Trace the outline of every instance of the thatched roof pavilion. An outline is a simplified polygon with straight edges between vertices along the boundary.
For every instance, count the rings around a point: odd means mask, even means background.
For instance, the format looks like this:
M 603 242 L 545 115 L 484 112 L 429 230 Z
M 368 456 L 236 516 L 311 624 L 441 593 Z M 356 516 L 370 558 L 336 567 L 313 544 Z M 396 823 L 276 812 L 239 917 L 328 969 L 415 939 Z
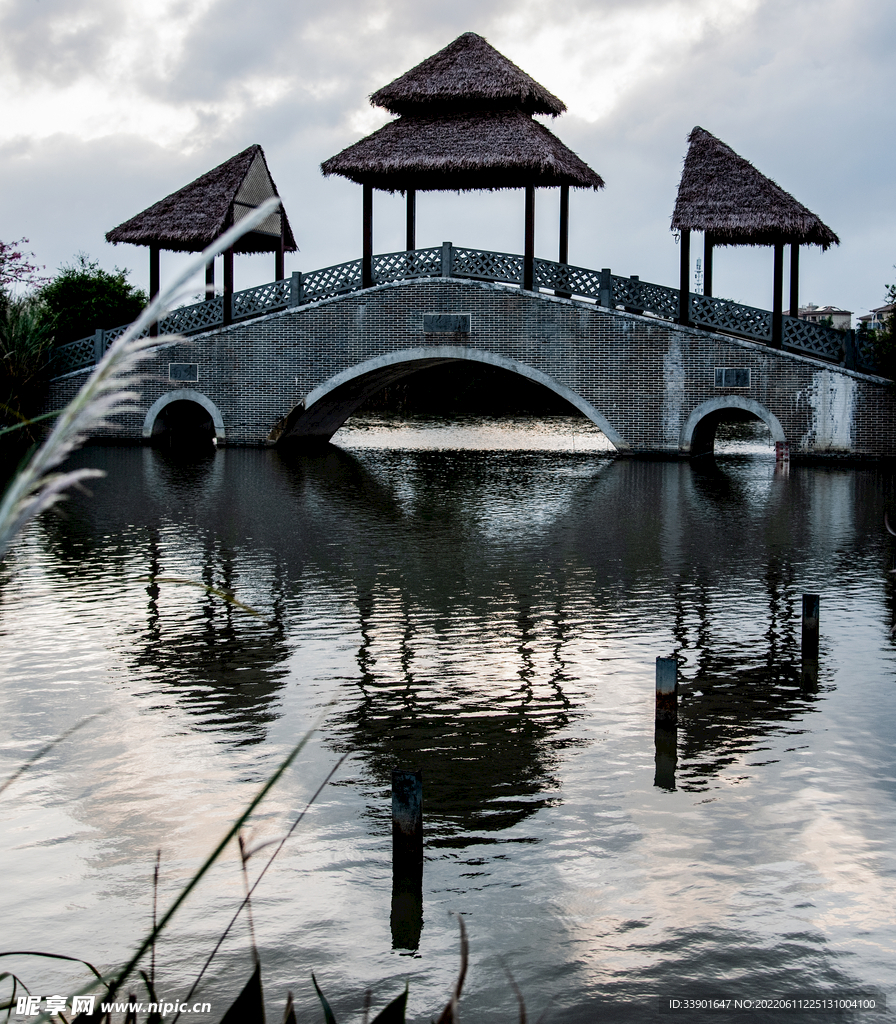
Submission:
M 568 188 L 603 188 L 604 180 L 531 115 L 538 113 L 557 116 L 566 109 L 563 103 L 474 32 L 468 32 L 371 96 L 370 100 L 400 117 L 322 164 L 323 175 L 338 174 L 364 186 L 364 285 L 372 284 L 372 190 L 399 191 L 407 195 L 407 249 L 415 249 L 415 205 L 416 191 L 526 189 L 526 230 L 524 287 L 531 287 L 534 256 L 534 188 L 561 187 L 561 223 L 560 262 L 568 261 Z
M 155 296 L 159 288 L 159 250 L 200 252 L 241 219 L 268 199 L 279 195 L 268 168 L 262 147 L 254 144 L 107 233 L 106 240 L 114 244 L 125 243 L 150 246 L 150 293 Z M 286 251 L 296 251 L 297 246 L 283 206 L 244 236 L 224 256 L 224 285 L 225 297 L 233 293 L 233 253 L 274 252 L 276 257 L 276 279 L 283 279 L 283 256 Z M 207 287 L 214 288 L 214 265 L 210 263 L 206 277 Z M 229 310 L 225 302 L 225 320 Z
M 840 243 L 837 235 L 801 203 L 715 136 L 698 126 L 688 136 L 689 144 L 672 219 L 672 229 L 681 232 L 682 294 L 687 292 L 689 265 L 689 233 L 694 230 L 704 233 L 704 294 L 712 295 L 712 255 L 714 247 L 735 245 L 772 246 L 775 252 L 774 292 L 775 340 L 780 341 L 783 276 L 783 246 L 791 245 L 791 309 L 798 309 L 798 251 L 800 245 L 818 245 L 824 250 Z

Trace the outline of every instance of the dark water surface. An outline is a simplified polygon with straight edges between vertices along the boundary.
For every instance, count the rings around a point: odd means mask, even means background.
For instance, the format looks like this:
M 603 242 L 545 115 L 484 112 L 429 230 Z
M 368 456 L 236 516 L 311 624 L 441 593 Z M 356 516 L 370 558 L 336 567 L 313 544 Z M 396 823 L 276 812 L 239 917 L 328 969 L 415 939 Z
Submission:
M 320 728 L 248 829 L 251 845 L 280 837 L 341 753 L 348 759 L 264 878 L 253 904 L 270 1021 L 279 1020 L 290 988 L 302 1022 L 321 1018 L 309 977 L 313 969 L 341 1022 L 359 1019 L 366 987 L 379 1008 L 410 982 L 409 1021 L 431 1021 L 444 1003 L 458 968 L 457 913 L 464 914 L 472 952 L 461 1017 L 471 1022 L 519 1019 L 505 966 L 523 989 L 530 1017 L 562 1022 L 728 1019 L 728 1015 L 659 1015 L 658 997 L 720 995 L 748 999 L 860 993 L 893 997 L 896 981 L 894 747 L 893 539 L 882 528 L 893 482 L 883 469 L 798 467 L 776 472 L 773 457 L 750 453 L 704 464 L 612 460 L 599 436 L 564 421 L 345 431 L 324 453 L 306 456 L 227 448 L 189 461 L 146 448 L 87 449 L 75 461 L 107 470 L 107 478 L 28 530 L 0 571 L 1 775 L 84 715 L 106 712 L 61 745 L 0 798 L 3 947 L 65 952 L 107 968 L 122 960 L 149 926 L 154 850 L 162 848 L 161 907 L 167 904 L 297 738 L 313 723 Z M 396 765 L 424 770 L 426 836 L 422 931 L 417 951 L 393 948 L 389 773 Z M 198 889 L 158 947 L 159 995 L 182 998 L 243 894 L 238 855 L 231 849 Z M 199 990 L 214 1012 L 182 1019 L 218 1021 L 252 970 L 248 927 L 239 922 Z M 681 721 L 673 748 L 654 747 L 654 660 L 674 653 L 682 663 Z M 801 680 L 799 603 L 802 592 L 821 593 L 821 663 L 816 686 Z M 82 976 L 66 966 L 19 959 L 15 968 L 43 995 L 71 990 Z M 852 1020 L 852 1013 L 739 1013 L 734 1020 Z M 255 617 L 204 588 L 230 588 Z M 249 861 L 254 876 L 273 847 Z

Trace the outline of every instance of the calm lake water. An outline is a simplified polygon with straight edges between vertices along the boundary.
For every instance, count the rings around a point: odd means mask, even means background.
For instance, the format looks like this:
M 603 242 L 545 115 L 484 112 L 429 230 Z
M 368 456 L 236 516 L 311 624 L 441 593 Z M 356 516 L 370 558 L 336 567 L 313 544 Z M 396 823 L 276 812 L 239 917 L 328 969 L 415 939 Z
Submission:
M 251 846 L 281 837 L 341 754 L 348 757 L 271 867 L 252 901 L 270 1021 L 281 1020 L 287 990 L 294 991 L 300 1021 L 322 1019 L 309 976 L 313 970 L 341 1022 L 361 1019 L 364 989 L 372 987 L 374 1011 L 409 985 L 409 1021 L 431 1021 L 444 1004 L 458 969 L 458 914 L 464 915 L 471 951 L 461 1019 L 486 1023 L 519 1019 L 508 970 L 526 998 L 530 1018 L 557 1022 L 704 1020 L 894 1020 L 893 1012 L 660 1014 L 658 998 L 717 996 L 745 999 L 863 994 L 896 999 L 896 755 L 893 541 L 883 523 L 894 502 L 889 470 L 776 466 L 767 446 L 747 438 L 730 442 L 727 457 L 698 464 L 611 459 L 601 434 L 574 420 L 437 423 L 358 422 L 314 456 L 229 448 L 187 459 L 147 448 L 88 448 L 74 461 L 103 468 L 109 476 L 29 528 L 0 569 L 1 775 L 84 716 L 104 713 L 61 744 L 0 798 L 3 949 L 45 950 L 84 958 L 104 969 L 122 961 L 149 926 L 155 849 L 161 849 L 160 907 L 165 907 L 297 739 L 313 724 L 318 730 L 248 828 Z M 238 854 L 231 848 L 197 890 L 157 947 L 157 990 L 167 1000 L 183 998 L 244 892 Z M 392 927 L 390 772 L 395 766 L 423 769 L 426 842 L 420 945 L 413 951 L 414 915 Z M 218 1021 L 252 970 L 248 925 L 240 919 L 198 990 L 214 1011 L 182 1019 Z M 654 659 L 675 654 L 681 662 L 681 718 L 676 738 L 654 741 Z M 799 661 L 801 593 L 821 593 L 821 656 L 817 684 L 803 685 Z M 42 996 L 74 990 L 86 977 L 65 963 L 4 958 Z M 206 588 L 231 589 L 255 616 Z M 249 860 L 253 878 L 273 848 Z

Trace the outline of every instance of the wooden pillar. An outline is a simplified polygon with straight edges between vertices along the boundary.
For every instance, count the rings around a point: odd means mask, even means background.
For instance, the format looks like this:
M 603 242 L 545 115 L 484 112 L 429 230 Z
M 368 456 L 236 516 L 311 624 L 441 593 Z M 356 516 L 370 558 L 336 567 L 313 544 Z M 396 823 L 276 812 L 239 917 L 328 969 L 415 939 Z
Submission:
M 558 262 L 563 266 L 568 265 L 569 205 L 569 185 L 561 185 L 560 190 L 559 253 Z M 569 290 L 559 289 L 554 292 L 558 297 L 571 298 L 572 294 Z M 561 272 L 560 277 L 568 281 L 568 276 Z
M 535 189 L 533 185 L 526 185 L 525 190 L 525 232 L 523 278 L 522 286 L 524 290 L 532 290 L 534 283 L 534 245 L 535 223 Z
M 392 778 L 393 883 L 391 915 L 392 948 L 418 949 L 422 928 L 423 823 L 422 818 L 422 771 L 393 770 Z
M 373 192 L 372 185 L 363 183 L 362 216 L 363 225 L 362 234 L 362 254 L 361 283 L 363 288 L 370 288 L 373 284 L 372 260 L 373 252 Z
M 416 249 L 416 189 L 408 189 L 406 192 L 406 251 L 412 251 Z
M 206 264 L 205 277 L 205 284 L 206 302 L 214 297 L 215 283 L 215 273 L 214 258 Z
M 157 244 L 150 244 L 150 302 L 159 294 L 160 286 L 160 246 Z M 154 322 L 149 329 L 150 336 L 157 337 L 159 332 L 158 322 Z
M 569 185 L 562 185 L 560 188 L 560 213 L 559 236 L 559 263 L 564 265 L 568 264 L 568 245 L 569 223 Z
M 713 282 L 712 278 L 713 266 L 713 257 L 714 241 L 710 234 L 704 233 L 704 278 L 703 293 L 707 296 L 712 296 L 713 292 Z
M 773 293 L 772 328 L 771 346 L 775 348 L 781 348 L 783 336 L 783 250 L 784 246 L 783 242 L 775 242 L 774 247 Z
M 281 206 L 279 217 L 280 223 L 280 237 L 278 247 L 275 254 L 275 280 L 278 281 L 285 279 L 285 272 L 284 267 L 285 259 L 286 237 L 286 219 Z
M 680 234 L 680 281 L 679 314 L 678 322 L 684 325 L 689 324 L 689 298 L 690 276 L 690 231 L 684 228 Z
M 223 324 L 227 325 L 231 323 L 233 318 L 232 299 L 234 288 L 234 252 L 232 247 L 224 251 L 223 256 Z
M 799 317 L 799 243 L 794 241 L 790 245 L 790 317 Z

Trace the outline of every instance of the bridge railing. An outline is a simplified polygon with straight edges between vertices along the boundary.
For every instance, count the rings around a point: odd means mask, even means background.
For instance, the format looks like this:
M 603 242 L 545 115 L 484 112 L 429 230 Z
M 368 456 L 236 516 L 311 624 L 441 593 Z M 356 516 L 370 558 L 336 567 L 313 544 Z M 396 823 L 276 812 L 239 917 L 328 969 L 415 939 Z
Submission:
M 597 271 L 535 258 L 534 262 L 534 289 L 675 322 L 680 317 L 679 290 L 614 274 L 608 269 Z M 372 260 L 373 281 L 379 285 L 407 280 L 450 277 L 523 286 L 524 258 L 519 255 L 458 247 L 446 242 L 440 247 L 377 255 Z M 362 260 L 356 260 L 306 273 L 294 272 L 291 278 L 233 293 L 231 301 L 231 321 L 236 322 L 362 290 Z M 855 335 L 787 316 L 783 318 L 783 349 L 874 373 L 870 353 L 855 344 Z M 772 312 L 718 298 L 691 293 L 688 301 L 689 321 L 694 326 L 768 344 L 772 341 Z M 217 296 L 209 300 L 173 310 L 159 322 L 160 334 L 192 335 L 224 325 L 224 298 Z M 95 364 L 108 346 L 126 330 L 126 325 L 60 346 L 54 352 L 53 373 L 57 377 Z

